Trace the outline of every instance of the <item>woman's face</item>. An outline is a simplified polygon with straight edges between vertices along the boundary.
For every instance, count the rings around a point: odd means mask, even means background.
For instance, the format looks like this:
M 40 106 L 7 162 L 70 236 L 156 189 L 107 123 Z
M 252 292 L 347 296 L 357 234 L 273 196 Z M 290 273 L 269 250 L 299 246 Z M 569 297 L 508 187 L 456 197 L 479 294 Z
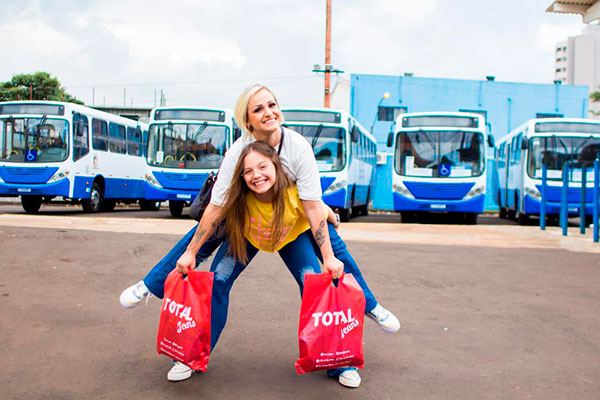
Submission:
M 261 89 L 250 98 L 247 111 L 248 115 L 248 123 L 253 129 L 253 133 L 269 134 L 277 131 L 280 127 L 281 122 L 283 119 L 281 111 L 274 97 L 270 91 L 265 89 Z
M 257 194 L 265 194 L 270 192 L 276 181 L 276 172 L 275 167 L 271 159 L 258 152 L 252 151 L 245 156 L 242 175 L 249 189 Z

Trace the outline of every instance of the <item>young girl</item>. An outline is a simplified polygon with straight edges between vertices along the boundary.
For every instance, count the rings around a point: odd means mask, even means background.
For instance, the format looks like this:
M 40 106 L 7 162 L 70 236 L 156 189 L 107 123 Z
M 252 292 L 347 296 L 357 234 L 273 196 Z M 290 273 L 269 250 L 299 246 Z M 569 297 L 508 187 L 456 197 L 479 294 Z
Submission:
M 228 252 L 237 260 L 234 269 L 243 269 L 249 260 L 260 250 L 271 252 L 278 251 L 285 260 L 287 252 L 294 251 L 297 262 L 287 266 L 297 282 L 302 296 L 305 273 L 320 273 L 320 268 L 316 255 L 318 247 L 310 238 L 310 225 L 303 208 L 297 189 L 285 172 L 277 152 L 267 142 L 257 141 L 249 144 L 241 151 L 229 189 L 224 207 L 225 227 L 229 241 Z M 327 371 L 329 377 L 337 377 L 340 383 L 349 387 L 359 387 L 361 379 L 355 368 L 341 368 Z M 323 203 L 323 217 L 330 223 L 337 225 L 337 219 L 331 209 Z M 291 250 L 285 246 L 292 242 L 296 242 Z M 216 269 L 215 281 L 219 280 L 219 269 Z
M 229 251 L 239 260 L 245 263 L 247 259 L 246 250 L 248 242 L 257 249 L 271 252 L 278 251 L 301 235 L 309 230 L 310 226 L 304 212 L 297 188 L 288 177 L 275 150 L 267 142 L 257 141 L 246 146 L 242 151 L 228 192 L 224 210 L 226 229 L 230 242 Z M 337 219 L 331 209 L 323 203 L 324 217 L 332 224 L 337 225 Z

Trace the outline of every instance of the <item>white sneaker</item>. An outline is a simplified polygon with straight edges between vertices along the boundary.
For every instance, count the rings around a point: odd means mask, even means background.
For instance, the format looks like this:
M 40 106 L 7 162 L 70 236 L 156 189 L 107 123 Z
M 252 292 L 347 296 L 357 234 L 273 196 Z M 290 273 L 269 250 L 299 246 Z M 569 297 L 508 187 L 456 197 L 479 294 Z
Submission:
M 377 323 L 383 331 L 390 333 L 394 333 L 399 331 L 401 325 L 399 321 L 395 315 L 386 309 L 381 306 L 382 305 L 377 304 L 377 306 L 372 310 L 366 313 L 366 315 Z
M 149 290 L 142 280 L 134 285 L 130 286 L 121 293 L 120 298 L 120 302 L 122 306 L 129 309 L 137 306 L 141 302 L 143 298 L 149 295 Z
M 179 362 L 175 362 L 175 363 L 171 369 L 168 373 L 167 378 L 168 380 L 173 382 L 186 380 L 191 377 L 194 371 L 191 368 L 184 364 Z
M 360 386 L 361 380 L 360 376 L 356 369 L 347 370 L 340 374 L 338 380 L 341 385 L 352 388 L 356 388 Z

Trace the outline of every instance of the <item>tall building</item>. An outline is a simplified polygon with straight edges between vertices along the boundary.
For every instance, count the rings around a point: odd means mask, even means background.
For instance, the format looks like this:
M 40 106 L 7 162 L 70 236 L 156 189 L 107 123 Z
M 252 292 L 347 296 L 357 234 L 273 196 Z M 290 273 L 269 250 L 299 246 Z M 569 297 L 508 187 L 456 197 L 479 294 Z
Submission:
M 588 86 L 590 92 L 600 91 L 600 25 L 586 25 L 581 35 L 570 37 L 565 41 L 559 42 L 556 46 L 555 69 L 555 79 L 565 84 L 584 86 Z M 590 102 L 590 116 L 600 111 L 600 103 Z
M 555 69 L 555 80 L 566 84 L 588 86 L 590 92 L 600 91 L 600 24 L 600 0 L 554 0 L 546 10 L 551 13 L 578 14 L 582 16 L 582 21 L 586 24 L 581 35 L 570 37 L 565 41 L 560 41 L 556 46 Z M 600 118 L 600 102 L 590 102 L 589 117 Z

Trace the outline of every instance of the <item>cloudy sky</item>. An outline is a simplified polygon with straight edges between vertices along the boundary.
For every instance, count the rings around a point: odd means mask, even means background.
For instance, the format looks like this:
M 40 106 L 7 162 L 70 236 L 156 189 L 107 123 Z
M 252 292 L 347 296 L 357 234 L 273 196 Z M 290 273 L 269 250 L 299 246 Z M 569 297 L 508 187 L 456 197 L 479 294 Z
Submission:
M 0 5 L 0 45 L 3 50 L 3 60 L 0 64 L 0 81 L 10 80 L 13 74 L 46 71 L 57 77 L 70 93 L 90 104 L 127 105 L 153 107 L 162 89 L 168 105 L 199 105 L 232 107 L 239 92 L 250 83 L 260 82 L 273 88 L 283 105 L 322 105 L 323 78 L 311 72 L 314 64 L 324 64 L 325 34 L 325 0 L 160 0 L 1 0 Z M 332 65 L 346 72 L 342 75 L 347 78 L 353 73 L 397 75 L 412 71 L 415 76 L 476 79 L 492 74 L 500 81 L 551 83 L 554 78 L 554 47 L 556 42 L 579 33 L 583 26 L 580 16 L 549 14 L 544 11 L 552 0 L 333 0 L 332 37 Z

